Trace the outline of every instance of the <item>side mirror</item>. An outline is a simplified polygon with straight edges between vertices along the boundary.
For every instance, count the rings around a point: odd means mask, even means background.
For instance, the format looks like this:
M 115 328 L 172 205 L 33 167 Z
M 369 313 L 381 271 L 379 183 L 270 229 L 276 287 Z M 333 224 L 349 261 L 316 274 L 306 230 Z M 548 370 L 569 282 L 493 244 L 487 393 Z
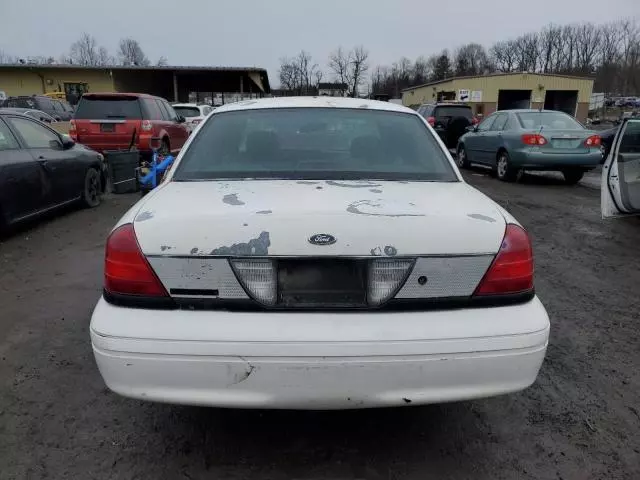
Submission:
M 73 140 L 69 137 L 65 135 L 65 136 L 62 137 L 62 147 L 65 151 L 66 150 L 73 148 L 75 145 L 75 141 Z
M 177 122 L 180 123 L 185 123 L 186 119 L 181 115 L 177 115 Z

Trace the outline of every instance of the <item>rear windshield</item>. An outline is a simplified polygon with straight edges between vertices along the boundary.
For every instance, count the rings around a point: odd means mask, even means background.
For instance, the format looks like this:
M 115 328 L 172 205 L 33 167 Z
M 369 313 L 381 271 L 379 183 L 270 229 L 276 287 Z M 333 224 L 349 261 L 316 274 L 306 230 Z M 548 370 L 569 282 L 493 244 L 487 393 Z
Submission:
M 583 126 L 573 118 L 566 114 L 558 112 L 523 112 L 519 113 L 515 113 L 522 127 L 526 129 L 537 129 L 542 128 L 555 129 L 584 130 Z
M 74 117 L 76 119 L 141 119 L 142 115 L 140 105 L 138 99 L 134 97 L 82 97 L 77 107 Z
M 5 105 L 6 107 L 17 108 L 25 108 L 32 109 L 37 108 L 36 101 L 32 98 L 10 98 L 6 100 Z
M 173 107 L 177 114 L 178 114 L 184 117 L 197 117 L 201 115 L 200 110 L 196 107 L 190 107 L 176 106 L 174 105 Z
M 451 118 L 460 117 L 464 117 L 468 119 L 472 119 L 473 117 L 472 111 L 470 107 L 462 105 L 458 106 L 437 106 L 435 109 L 435 117 L 438 119 Z
M 180 181 L 232 178 L 331 179 L 383 179 L 439 181 L 458 181 L 454 170 L 433 135 L 416 115 L 410 114 L 359 109 L 308 108 L 235 111 L 214 115 L 197 134 L 178 165 L 173 179 Z

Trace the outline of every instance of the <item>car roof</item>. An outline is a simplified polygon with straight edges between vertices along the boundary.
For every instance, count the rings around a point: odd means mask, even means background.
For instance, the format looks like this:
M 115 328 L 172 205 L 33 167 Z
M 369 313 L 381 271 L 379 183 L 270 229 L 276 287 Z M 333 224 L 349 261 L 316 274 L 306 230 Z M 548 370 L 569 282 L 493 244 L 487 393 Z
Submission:
M 217 114 L 231 111 L 265 109 L 290 108 L 332 108 L 355 109 L 366 109 L 380 111 L 386 111 L 408 113 L 418 115 L 415 111 L 407 107 L 388 102 L 365 99 L 321 96 L 317 97 L 279 97 L 247 100 L 234 103 L 230 103 L 216 108 L 215 113 Z
M 136 93 L 114 92 L 89 92 L 91 93 L 86 93 L 81 96 L 84 97 L 112 97 L 116 98 L 121 97 L 125 97 L 148 98 L 161 98 L 149 94 L 141 93 Z
M 536 109 L 506 109 L 504 110 L 498 110 L 494 113 L 541 113 L 539 112 L 546 113 L 561 113 L 567 115 L 566 113 L 558 110 Z
M 22 113 L 33 110 L 35 109 L 26 108 L 14 107 L 7 107 L 5 108 L 0 108 L 0 113 Z
M 204 104 L 188 103 L 172 103 L 172 106 L 175 107 L 191 107 L 208 106 Z

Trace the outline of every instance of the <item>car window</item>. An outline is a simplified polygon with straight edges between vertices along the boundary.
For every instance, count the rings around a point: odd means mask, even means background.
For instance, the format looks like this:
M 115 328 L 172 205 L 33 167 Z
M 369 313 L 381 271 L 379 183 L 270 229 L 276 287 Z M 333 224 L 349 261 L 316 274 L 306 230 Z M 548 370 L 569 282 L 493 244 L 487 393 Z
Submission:
M 623 133 L 619 148 L 619 153 L 640 153 L 640 121 L 634 121 L 628 121 L 625 129 Z
M 175 106 L 173 108 L 176 113 L 186 118 L 191 117 L 199 117 L 201 114 L 200 109 L 197 107 Z
M 153 99 L 147 98 L 143 98 L 145 99 L 141 99 L 145 108 L 145 118 L 152 120 L 163 120 L 163 114 L 157 102 Z
M 47 97 L 36 97 L 36 102 L 34 106 L 37 106 L 38 109 L 48 111 L 53 111 L 54 107 L 52 101 Z
M 474 117 L 473 116 L 471 108 L 463 105 L 457 106 L 451 105 L 453 106 L 437 106 L 435 109 L 435 116 L 437 120 L 452 119 L 458 117 L 464 117 L 470 120 Z
M 25 118 L 9 117 L 8 120 L 22 138 L 26 147 L 29 148 L 52 148 L 52 141 L 60 142 L 60 140 L 58 135 L 47 128 L 36 122 Z
M 537 129 L 541 128 L 556 129 L 583 130 L 584 128 L 581 124 L 572 117 L 564 113 L 560 112 L 539 111 L 537 112 L 527 112 L 515 113 L 522 127 L 526 129 Z
M 478 131 L 485 131 L 489 130 L 492 126 L 492 125 L 496 118 L 496 114 L 492 115 L 491 115 L 482 121 L 478 126 Z
M 89 96 L 86 95 L 81 98 L 74 116 L 75 119 L 142 119 L 142 114 L 140 104 L 137 97 L 123 96 L 97 96 L 93 95 Z
M 56 113 L 65 113 L 65 110 L 61 102 L 54 100 L 53 99 L 52 104 L 54 109 Z
M 166 121 L 170 121 L 171 118 L 169 113 L 165 105 L 161 100 L 157 99 L 155 100 L 160 110 L 162 115 L 162 119 Z
M 177 121 L 177 115 L 175 111 L 171 105 L 167 102 L 161 99 L 162 104 L 164 104 L 169 116 L 170 121 Z
M 213 116 L 198 133 L 177 167 L 174 179 L 186 181 L 200 179 L 237 178 L 284 178 L 289 179 L 312 178 L 335 180 L 389 179 L 441 181 L 458 181 L 455 173 L 433 134 L 416 115 L 372 110 L 321 108 L 285 108 L 227 112 Z
M 490 128 L 491 130 L 496 131 L 502 131 L 504 128 L 507 122 L 508 118 L 508 114 L 504 113 L 500 114 L 498 114 L 495 119 Z
M 516 121 L 513 116 L 514 115 L 507 115 L 507 120 L 506 124 L 503 129 L 504 130 L 516 130 L 514 129 L 520 128 L 519 127 Z
M 18 143 L 12 133 L 2 119 L 0 119 L 0 151 L 18 149 L 19 147 Z
M 9 98 L 6 102 L 6 106 L 12 108 L 30 108 L 28 109 L 38 108 L 33 98 L 29 97 L 20 97 L 18 98 Z
M 212 109 L 212 108 L 208 106 L 204 106 L 202 110 L 203 110 L 203 115 L 206 116 L 211 113 Z

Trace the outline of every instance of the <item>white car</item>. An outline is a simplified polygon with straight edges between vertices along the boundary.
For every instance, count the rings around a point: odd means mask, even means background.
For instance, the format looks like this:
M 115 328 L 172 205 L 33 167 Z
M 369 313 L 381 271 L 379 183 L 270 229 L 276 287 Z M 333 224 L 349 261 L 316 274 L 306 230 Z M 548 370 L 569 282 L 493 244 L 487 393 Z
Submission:
M 192 103 L 184 103 L 182 104 L 174 104 L 172 105 L 177 114 L 182 115 L 185 119 L 185 125 L 191 133 L 214 109 L 214 107 Z
M 97 365 L 108 388 L 126 397 L 171 403 L 248 408 L 338 409 L 414 405 L 490 396 L 523 390 L 535 381 L 546 351 L 550 327 L 547 313 L 534 292 L 532 248 L 528 234 L 509 213 L 463 180 L 446 148 L 422 117 L 412 110 L 392 103 L 356 99 L 307 97 L 254 100 L 225 105 L 210 115 L 186 144 L 162 184 L 130 209 L 119 221 L 107 239 L 104 292 L 93 313 L 90 334 Z
M 640 214 L 640 118 L 628 118 L 623 121 L 616 134 L 603 167 L 601 183 L 601 205 L 603 217 L 611 217 Z

